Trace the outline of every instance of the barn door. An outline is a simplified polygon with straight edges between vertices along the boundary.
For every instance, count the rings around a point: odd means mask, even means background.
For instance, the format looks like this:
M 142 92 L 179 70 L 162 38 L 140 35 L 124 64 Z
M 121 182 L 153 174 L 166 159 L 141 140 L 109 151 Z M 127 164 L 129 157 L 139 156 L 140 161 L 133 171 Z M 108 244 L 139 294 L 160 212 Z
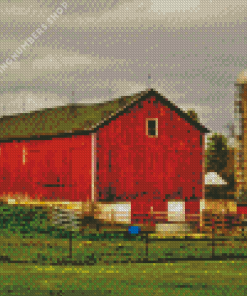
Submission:
M 71 193 L 72 187 L 71 183 L 70 166 L 70 153 L 68 149 L 62 151 L 61 160 L 62 162 L 61 167 L 60 180 L 59 178 L 60 186 L 60 199 L 64 201 L 68 201 L 71 200 L 71 196 L 72 192 Z
M 46 173 L 47 169 L 46 156 L 46 152 L 40 149 L 37 148 L 35 149 L 36 148 L 28 150 L 28 153 L 26 157 L 27 175 L 27 182 L 30 183 L 28 193 L 33 197 L 38 196 L 42 196 L 46 197 L 47 191 L 46 193 L 46 188 L 42 185 L 46 183 Z
M 1 178 L 0 182 L 1 186 L 1 193 L 5 193 L 6 194 L 10 191 L 11 173 L 11 169 L 9 163 L 9 159 L 11 156 L 10 152 L 8 148 L 9 147 L 9 143 L 5 144 L 1 144 L 1 155 L 0 153 L 1 159 Z
M 19 180 L 20 172 L 22 164 L 22 154 L 21 145 L 16 143 L 7 143 L 3 152 L 3 156 L 4 160 L 2 164 L 3 166 L 2 184 L 4 191 L 4 192 L 8 193 L 12 192 L 13 193 L 20 191 L 21 187 L 20 181 Z
M 91 150 L 89 144 L 87 147 L 86 145 L 82 147 L 74 148 L 70 149 L 70 172 L 71 177 L 70 181 L 71 187 L 71 199 L 74 201 L 87 201 L 91 196 Z
M 46 183 L 42 186 L 46 188 L 47 196 L 47 198 L 53 200 L 59 200 L 63 199 L 62 197 L 65 186 L 63 175 L 63 171 L 64 167 L 63 162 L 63 151 L 59 149 L 53 149 L 47 151 L 47 176 Z
M 38 149 L 38 147 L 29 150 L 27 155 L 27 159 L 28 173 L 27 179 L 30 184 L 29 189 L 30 195 L 33 196 L 37 195 L 41 196 L 45 199 L 60 200 L 69 200 L 70 196 L 70 177 L 69 172 L 69 151 L 64 150 L 62 151 L 54 150 Z

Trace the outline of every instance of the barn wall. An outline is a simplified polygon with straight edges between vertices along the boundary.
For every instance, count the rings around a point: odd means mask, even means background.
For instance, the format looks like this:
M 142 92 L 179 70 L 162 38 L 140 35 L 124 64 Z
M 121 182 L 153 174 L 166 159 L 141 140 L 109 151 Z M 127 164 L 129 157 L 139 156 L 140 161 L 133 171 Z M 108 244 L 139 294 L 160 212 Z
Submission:
M 132 221 L 138 223 L 149 217 L 145 214 L 150 212 L 150 207 L 153 206 L 154 211 L 163 210 L 167 210 L 167 200 L 179 199 L 183 200 L 187 199 L 191 202 L 186 203 L 186 213 L 199 213 L 199 202 L 194 202 L 202 197 L 202 147 L 200 144 L 200 132 L 175 113 L 155 100 L 152 96 L 150 99 L 143 102 L 133 108 L 127 113 L 101 128 L 98 133 L 97 147 L 98 167 L 98 173 L 97 177 L 99 198 L 104 199 L 120 201 L 132 201 Z M 158 138 L 151 138 L 146 136 L 146 118 L 158 118 Z
M 0 144 L 1 149 L 0 188 L 0 194 L 25 194 L 32 198 L 42 197 L 42 199 L 49 200 L 85 201 L 91 197 L 91 136 L 79 136 L 70 138 L 55 138 L 51 140 L 34 140 L 10 143 L 6 143 Z

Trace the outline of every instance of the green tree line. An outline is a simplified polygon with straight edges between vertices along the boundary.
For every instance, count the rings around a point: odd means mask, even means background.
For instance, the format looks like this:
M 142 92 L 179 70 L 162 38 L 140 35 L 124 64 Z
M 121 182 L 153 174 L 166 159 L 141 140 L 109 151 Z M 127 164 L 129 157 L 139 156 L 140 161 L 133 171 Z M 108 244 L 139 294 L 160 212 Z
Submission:
M 234 147 L 228 146 L 227 137 L 219 133 L 213 133 L 208 140 L 207 148 L 205 150 L 205 173 L 212 172 L 217 172 L 219 176 L 221 176 L 228 184 L 224 187 L 223 191 L 225 192 L 225 197 L 233 198 L 233 194 L 236 188 L 235 185 L 234 162 Z M 195 110 L 188 110 L 187 113 L 192 119 L 198 122 L 200 120 Z M 210 197 L 211 192 L 209 190 L 208 194 Z

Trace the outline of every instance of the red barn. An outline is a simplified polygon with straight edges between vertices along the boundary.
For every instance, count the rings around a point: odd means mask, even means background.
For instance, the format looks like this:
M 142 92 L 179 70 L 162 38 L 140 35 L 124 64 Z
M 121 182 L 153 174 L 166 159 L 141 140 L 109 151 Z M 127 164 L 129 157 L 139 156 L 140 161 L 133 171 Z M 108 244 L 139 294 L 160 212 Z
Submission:
M 179 212 L 183 219 L 194 213 L 199 213 L 200 201 L 204 196 L 204 134 L 210 131 L 195 121 L 156 91 L 152 89 L 134 95 L 94 105 L 73 104 L 14 116 L 6 116 L 0 119 L 1 142 L 0 147 L 0 195 L 24 194 L 30 198 L 35 199 L 68 201 L 73 202 L 83 201 L 124 203 L 131 205 L 131 224 L 146 224 L 150 216 L 150 209 L 157 211 Z M 170 217 L 170 221 L 176 220 L 176 215 L 174 219 Z

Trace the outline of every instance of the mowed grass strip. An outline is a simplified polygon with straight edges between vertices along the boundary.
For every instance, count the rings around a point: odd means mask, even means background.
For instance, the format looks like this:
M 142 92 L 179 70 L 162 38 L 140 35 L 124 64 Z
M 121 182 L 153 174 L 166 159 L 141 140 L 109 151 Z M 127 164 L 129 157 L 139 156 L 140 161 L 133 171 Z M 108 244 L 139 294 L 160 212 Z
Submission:
M 45 266 L 22 264 L 14 264 L 0 263 L 0 280 L 2 284 L 0 288 L 1 294 L 16 295 L 32 295 L 81 295 L 82 291 L 86 295 L 166 295 L 246 295 L 247 291 L 247 261 L 197 262 L 190 262 L 170 263 L 154 264 L 156 263 L 144 264 L 131 263 L 123 264 L 116 264 L 107 266 L 101 265 L 81 267 Z M 49 294 L 51 290 L 53 294 Z M 59 291 L 64 293 L 59 294 Z

